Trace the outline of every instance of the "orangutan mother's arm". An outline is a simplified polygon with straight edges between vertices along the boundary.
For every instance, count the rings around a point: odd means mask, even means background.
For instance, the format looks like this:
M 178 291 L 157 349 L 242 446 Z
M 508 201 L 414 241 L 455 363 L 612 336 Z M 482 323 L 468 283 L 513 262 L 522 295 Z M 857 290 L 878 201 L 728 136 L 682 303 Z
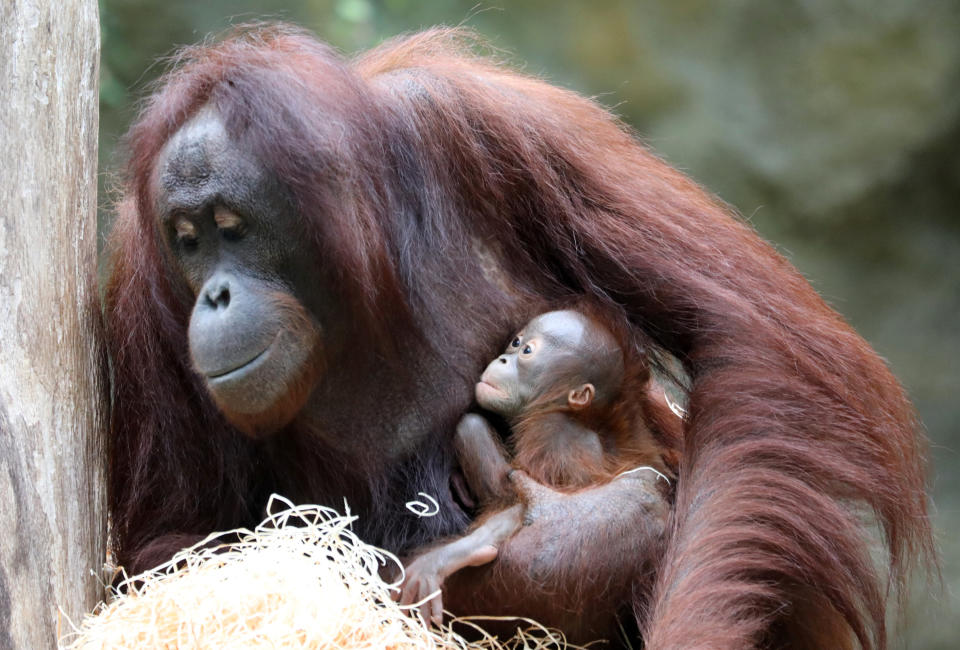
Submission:
M 662 546 L 670 509 L 654 471 L 639 471 L 621 476 L 610 483 L 570 494 L 562 493 L 531 480 L 524 472 L 517 470 L 509 477 L 527 505 L 521 530 L 504 542 L 495 561 L 488 565 L 464 569 L 447 578 L 444 591 L 447 608 L 459 615 L 481 614 L 523 616 L 565 631 L 569 641 L 585 642 L 611 634 L 616 628 L 616 612 L 650 587 L 662 554 Z

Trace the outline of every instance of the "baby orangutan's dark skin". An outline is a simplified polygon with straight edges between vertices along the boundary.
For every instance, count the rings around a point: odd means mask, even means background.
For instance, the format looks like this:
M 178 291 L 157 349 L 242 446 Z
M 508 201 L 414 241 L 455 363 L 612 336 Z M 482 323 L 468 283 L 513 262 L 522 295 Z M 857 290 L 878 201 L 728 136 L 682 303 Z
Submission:
M 506 351 L 489 364 L 475 388 L 478 406 L 505 417 L 510 424 L 513 464 L 509 463 L 492 425 L 479 414 L 465 414 L 456 429 L 455 448 L 467 487 L 482 509 L 477 522 L 464 536 L 448 540 L 421 553 L 408 565 L 400 596 L 401 604 L 419 603 L 423 619 L 441 623 L 443 607 L 440 591 L 446 578 L 467 567 L 479 567 L 494 561 L 503 542 L 515 535 L 529 522 L 528 501 L 546 502 L 527 498 L 538 491 L 568 492 L 614 482 L 619 484 L 606 500 L 590 505 L 591 512 L 613 506 L 623 497 L 641 503 L 634 529 L 645 531 L 648 543 L 637 546 L 637 553 L 649 553 L 659 548 L 669 511 L 666 476 L 674 470 L 663 456 L 668 453 L 645 422 L 643 409 L 635 405 L 651 401 L 649 372 L 644 362 L 641 391 L 626 393 L 627 376 L 638 377 L 627 365 L 621 345 L 606 328 L 576 310 L 545 312 L 528 323 L 510 343 Z M 566 611 L 562 621 L 549 621 L 577 642 L 616 636 L 616 615 L 597 617 L 591 601 L 610 598 L 609 585 L 576 584 L 577 612 Z M 650 580 L 657 557 L 644 565 L 647 576 L 623 576 L 630 589 Z M 570 512 L 570 525 L 577 525 L 588 513 Z M 630 594 L 616 594 L 625 602 Z M 676 429 L 681 424 L 671 413 Z M 533 566 L 522 569 L 537 572 Z

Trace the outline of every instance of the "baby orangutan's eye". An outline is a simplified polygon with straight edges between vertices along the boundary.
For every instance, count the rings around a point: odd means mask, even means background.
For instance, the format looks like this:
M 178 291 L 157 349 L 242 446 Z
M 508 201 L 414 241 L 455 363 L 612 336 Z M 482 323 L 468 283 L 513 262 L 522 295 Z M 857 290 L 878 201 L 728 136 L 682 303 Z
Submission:
M 533 348 L 528 344 L 522 349 L 521 353 L 525 355 L 529 355 L 533 353 Z
M 519 337 L 515 337 L 517 338 L 514 338 L 510 345 L 511 345 L 511 347 L 515 348 L 519 347 L 520 343 L 520 341 Z

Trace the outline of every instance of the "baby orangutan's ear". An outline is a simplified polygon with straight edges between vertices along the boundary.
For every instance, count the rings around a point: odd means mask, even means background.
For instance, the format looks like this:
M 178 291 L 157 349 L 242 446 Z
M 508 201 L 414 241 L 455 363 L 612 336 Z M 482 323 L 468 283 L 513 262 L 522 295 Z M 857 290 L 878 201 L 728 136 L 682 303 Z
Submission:
M 594 386 L 590 382 L 572 390 L 568 394 L 568 405 L 573 410 L 581 410 L 590 406 L 594 398 L 595 392 Z

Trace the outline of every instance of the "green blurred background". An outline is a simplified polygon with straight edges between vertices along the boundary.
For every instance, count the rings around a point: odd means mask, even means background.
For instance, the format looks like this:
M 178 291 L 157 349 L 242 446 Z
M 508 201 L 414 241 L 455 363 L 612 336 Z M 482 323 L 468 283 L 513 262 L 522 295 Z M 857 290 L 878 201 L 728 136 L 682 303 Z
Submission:
M 942 550 L 946 590 L 918 587 L 897 647 L 960 648 L 960 606 L 952 593 L 960 591 L 960 478 L 956 469 L 960 439 L 960 48 L 960 1 L 814 0 L 693 0 L 565 2 L 561 0 L 530 0 L 477 4 L 475 0 L 191 0 L 100 0 L 103 37 L 101 95 L 101 190 L 111 187 L 120 161 L 116 147 L 148 85 L 165 67 L 157 59 L 233 24 L 266 18 L 297 22 L 348 53 L 368 48 L 389 36 L 437 24 L 468 25 L 508 52 L 529 72 L 596 98 L 628 121 L 655 150 L 739 210 L 767 240 L 773 242 L 890 363 L 913 397 L 931 440 L 936 528 Z M 109 221 L 109 193 L 101 192 L 101 224 Z

